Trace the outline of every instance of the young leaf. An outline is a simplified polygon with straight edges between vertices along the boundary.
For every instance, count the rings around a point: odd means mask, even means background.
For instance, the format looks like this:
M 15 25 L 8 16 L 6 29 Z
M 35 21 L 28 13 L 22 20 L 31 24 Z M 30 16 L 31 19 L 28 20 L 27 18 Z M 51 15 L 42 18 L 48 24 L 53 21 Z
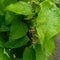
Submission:
M 29 15 L 33 14 L 32 13 L 32 8 L 29 4 L 22 1 L 16 3 L 14 4 L 10 4 L 9 7 L 8 5 L 6 9 L 10 11 L 14 12 L 18 14 Z
M 26 44 L 29 40 L 30 39 L 26 36 L 25 36 L 21 38 L 13 41 L 8 41 L 5 45 L 6 48 L 17 48 L 22 46 Z
M 52 37 L 55 36 L 58 32 L 60 32 L 59 26 L 60 27 L 60 9 L 58 8 L 54 4 L 48 1 L 44 1 L 43 3 L 41 3 L 41 9 L 37 19 L 37 27 L 36 27 L 38 35 L 41 38 L 40 32 L 43 31 L 43 33 L 45 37 L 44 39 L 46 38 L 48 40 L 48 39 L 51 39 Z M 40 28 L 42 28 L 42 30 Z M 41 31 L 40 30 L 41 30 Z M 43 37 L 43 36 L 42 36 Z M 42 40 L 42 39 L 41 40 Z
M 28 31 L 28 28 L 26 24 L 18 20 L 17 20 L 13 21 L 13 22 L 11 26 L 10 32 L 10 36 L 9 40 L 12 40 L 10 41 L 17 39 L 18 39 L 26 35 Z

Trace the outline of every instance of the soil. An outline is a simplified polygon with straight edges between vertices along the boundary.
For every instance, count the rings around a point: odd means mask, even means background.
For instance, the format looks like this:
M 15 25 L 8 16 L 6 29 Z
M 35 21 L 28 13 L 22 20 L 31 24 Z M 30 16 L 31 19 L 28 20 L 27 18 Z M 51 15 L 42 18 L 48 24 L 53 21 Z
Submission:
M 55 50 L 53 56 L 53 60 L 60 60 L 60 32 L 57 37 L 55 39 Z

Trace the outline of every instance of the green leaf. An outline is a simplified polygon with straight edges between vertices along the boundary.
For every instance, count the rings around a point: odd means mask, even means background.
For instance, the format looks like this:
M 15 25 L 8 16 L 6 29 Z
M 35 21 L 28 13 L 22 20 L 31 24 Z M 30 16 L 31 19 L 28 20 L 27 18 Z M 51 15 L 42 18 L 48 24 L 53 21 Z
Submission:
M 25 2 L 30 2 L 30 0 L 22 0 Z
M 36 44 L 35 47 L 36 59 L 37 60 L 46 60 L 46 51 L 44 50 L 43 49 L 40 44 Z
M 3 6 L 4 0 L 0 0 L 0 15 L 4 15 L 4 4 Z
M 41 47 L 44 49 L 45 48 L 47 56 L 49 53 L 49 55 L 53 55 L 52 54 L 54 50 L 54 42 L 52 38 L 58 34 L 59 31 L 60 33 L 60 9 L 55 6 L 52 2 L 48 1 L 45 1 L 40 4 L 41 9 L 38 15 L 37 20 L 36 31 L 37 29 L 37 34 L 40 40 L 40 44 L 44 47 Z M 45 59 L 40 59 L 43 60 Z
M 4 57 L 4 52 L 3 54 L 4 49 L 0 47 L 0 60 L 4 60 L 3 55 Z
M 4 24 L 5 19 L 4 15 L 2 15 L 4 16 L 0 15 L 0 26 Z
M 4 40 L 0 35 L 0 47 L 4 47 Z
M 0 0 L 0 15 L 4 15 L 5 9 L 6 6 L 12 3 L 14 3 L 18 1 L 16 0 Z
M 20 58 L 16 59 L 19 60 L 23 60 Z
M 9 11 L 7 11 L 5 15 L 5 25 L 7 25 L 12 24 L 13 20 L 19 20 L 17 19 L 22 20 L 22 15 L 19 15 Z
M 10 36 L 9 40 L 12 40 L 10 41 L 17 39 L 18 39 L 26 35 L 28 31 L 28 28 L 26 24 L 18 20 L 17 20 L 13 21 L 13 22 L 11 26 L 10 32 Z
M 32 8 L 29 4 L 22 1 L 18 2 L 14 4 L 10 4 L 6 9 L 10 11 L 14 12 L 18 14 L 29 15 L 33 14 L 32 13 Z
M 17 19 L 17 15 L 11 12 L 6 12 L 5 19 L 5 23 L 6 25 L 11 24 L 13 20 Z
M 44 47 L 46 47 L 45 50 L 46 48 L 47 54 L 49 54 L 51 57 L 53 53 L 55 48 L 54 40 L 50 39 L 52 40 L 46 40 L 44 43 Z
M 24 52 L 23 55 L 23 60 L 35 60 L 35 55 L 34 50 L 28 47 L 26 47 Z
M 4 48 L 1 48 L 0 46 L 0 60 L 10 60 L 4 53 Z
M 4 5 L 7 6 L 13 3 L 16 3 L 18 1 L 16 0 L 4 0 Z
M 24 17 L 24 20 L 31 20 L 33 18 L 34 14 L 30 15 L 28 15 Z
M 8 56 L 4 54 L 3 58 L 4 56 L 4 59 L 2 60 L 11 60 L 7 57 Z
M 0 32 L 2 32 L 9 31 L 9 27 L 5 25 L 5 16 L 3 15 L 4 16 L 0 15 Z
M 40 44 L 43 45 L 45 37 L 44 32 L 42 28 L 43 27 L 38 26 L 36 27 L 37 33 L 37 35 L 40 40 Z
M 17 48 L 25 45 L 29 40 L 30 39 L 26 36 L 24 37 L 23 37 L 17 40 L 13 41 L 8 41 L 5 45 L 6 48 Z
M 13 58 L 13 53 L 11 49 L 9 49 L 5 48 L 4 50 L 4 54 L 11 60 L 13 60 L 14 56 Z
M 48 40 L 52 38 L 54 36 L 59 32 L 60 32 L 60 9 L 58 8 L 52 3 L 48 1 L 43 1 L 45 2 L 41 3 L 41 9 L 38 15 L 37 22 L 37 27 L 36 28 L 39 38 L 41 38 L 41 37 L 45 39 L 44 40 Z M 41 32 L 42 34 L 43 35 L 40 34 Z M 42 39 L 40 40 L 44 41 Z M 45 38 L 44 37 L 45 35 Z
M 9 27 L 8 27 L 5 25 L 1 25 L 0 29 L 0 33 L 1 32 L 9 31 Z
M 50 0 L 54 2 L 54 3 L 58 3 L 59 5 L 60 1 L 60 0 Z

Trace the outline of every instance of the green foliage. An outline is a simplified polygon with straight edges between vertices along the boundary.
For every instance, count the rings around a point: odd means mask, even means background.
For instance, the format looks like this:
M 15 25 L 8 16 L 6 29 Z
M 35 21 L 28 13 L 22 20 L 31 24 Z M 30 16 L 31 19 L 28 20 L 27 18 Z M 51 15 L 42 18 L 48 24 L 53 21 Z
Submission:
M 23 60 L 35 60 L 35 53 L 33 48 L 26 47 L 23 55 Z
M 15 41 L 11 40 L 13 41 L 8 41 L 5 45 L 5 47 L 10 48 L 17 48 L 25 45 L 29 40 L 30 39 L 26 36 L 23 37 L 19 39 L 13 40 Z
M 9 6 L 7 6 L 6 10 L 7 10 L 17 13 L 17 14 L 28 15 L 32 14 L 32 10 L 31 6 L 27 3 L 21 1 L 14 4 L 10 4 Z
M 54 0 L 53 2 L 50 0 L 20 0 L 22 1 L 18 0 L 20 1 L 14 0 L 0 0 L 0 60 L 15 60 L 13 59 L 20 60 L 46 60 L 47 58 L 47 56 L 52 56 L 55 46 L 54 43 L 54 38 L 60 31 L 60 8 L 58 8 L 55 4 L 55 2 L 58 3 Z
M 57 35 L 57 33 L 60 31 L 59 27 L 60 27 L 60 21 L 59 20 L 60 20 L 60 14 L 57 14 L 57 10 L 60 13 L 60 9 L 56 7 L 52 2 L 46 1 L 43 2 L 40 5 L 42 5 L 40 6 L 41 7 L 41 9 L 38 15 L 38 17 L 37 17 L 37 22 L 38 23 L 36 29 L 37 30 L 37 34 L 38 34 L 39 39 L 41 39 L 40 43 L 43 45 L 43 44 L 45 44 L 45 41 L 50 43 L 49 41 L 50 41 L 51 39 L 53 40 L 52 38 L 53 38 L 54 36 Z M 49 46 L 48 43 L 46 43 L 47 45 L 45 47 L 49 48 Z M 51 42 L 53 42 L 52 40 Z M 52 46 L 54 46 L 53 44 Z M 50 53 L 50 50 L 49 53 Z M 48 4 L 46 5 L 46 4 Z M 45 39 L 46 39 L 46 40 Z M 45 40 L 45 41 L 44 40 Z M 52 43 L 51 43 L 52 44 Z
M 10 58 L 5 54 L 4 53 L 4 48 L 1 48 L 0 46 L 0 60 L 10 60 Z
M 13 40 L 18 39 L 26 35 L 28 31 L 28 28 L 26 24 L 20 21 L 16 20 L 14 22 L 13 20 L 10 30 L 10 35 L 9 40 Z

